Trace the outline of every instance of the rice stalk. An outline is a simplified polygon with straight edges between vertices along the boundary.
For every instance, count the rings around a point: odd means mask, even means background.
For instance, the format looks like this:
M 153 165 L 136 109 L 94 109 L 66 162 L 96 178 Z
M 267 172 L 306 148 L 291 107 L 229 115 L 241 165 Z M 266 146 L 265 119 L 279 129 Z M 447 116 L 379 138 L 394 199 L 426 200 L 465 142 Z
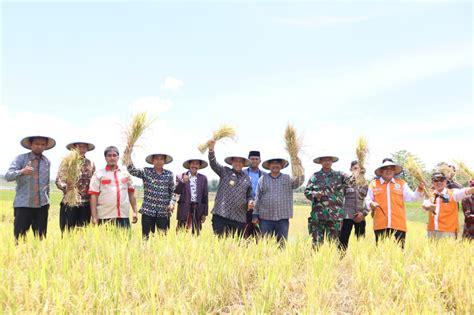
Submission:
M 459 160 L 455 160 L 454 162 L 455 162 L 457 166 L 459 171 L 469 177 L 469 179 L 474 179 L 474 171 L 469 168 L 464 162 Z
M 82 159 L 78 149 L 72 149 L 68 155 L 64 158 L 62 162 L 64 173 L 68 187 L 74 187 L 71 189 L 67 189 L 66 194 L 65 192 L 63 203 L 70 207 L 75 207 L 79 205 L 81 196 L 80 195 L 76 184 L 80 177 L 83 163 L 84 160 Z
M 126 142 L 126 147 L 123 154 L 122 163 L 127 167 L 131 162 L 131 157 L 133 150 L 137 143 L 140 138 L 147 130 L 149 130 L 155 119 L 149 118 L 147 112 L 140 112 L 133 116 L 129 126 L 124 131 Z
M 302 165 L 301 159 L 299 158 L 300 152 L 302 148 L 302 140 L 301 136 L 298 136 L 295 129 L 292 124 L 288 124 L 284 135 L 284 139 L 286 146 L 285 148 L 288 153 L 290 157 L 292 172 L 293 176 L 299 177 L 304 175 L 304 169 Z
M 216 141 L 220 140 L 224 138 L 229 138 L 233 140 L 236 140 L 237 135 L 236 130 L 233 126 L 227 125 L 223 125 L 213 132 L 213 134 L 212 139 Z M 208 148 L 208 146 L 207 142 L 202 144 L 198 145 L 198 149 L 201 153 L 205 153 Z
M 364 185 L 366 184 L 366 180 L 364 176 L 365 172 L 365 163 L 367 156 L 369 152 L 368 144 L 366 140 L 363 136 L 361 136 L 357 139 L 356 148 L 356 154 L 360 169 L 361 170 L 356 178 L 356 184 L 359 185 Z
M 424 192 L 426 196 L 426 197 L 430 197 L 430 194 L 428 190 L 429 185 L 427 184 L 423 174 L 423 170 L 422 169 L 411 154 L 409 154 L 406 159 L 404 167 L 411 176 L 416 179 L 419 183 L 423 183 L 424 185 Z

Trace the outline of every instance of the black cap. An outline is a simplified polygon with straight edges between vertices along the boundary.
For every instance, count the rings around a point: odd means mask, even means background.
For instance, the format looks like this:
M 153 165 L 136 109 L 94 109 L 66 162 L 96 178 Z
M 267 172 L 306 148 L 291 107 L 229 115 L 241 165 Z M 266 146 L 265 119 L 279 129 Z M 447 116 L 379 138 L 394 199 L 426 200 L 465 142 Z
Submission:
M 432 179 L 446 179 L 446 175 L 445 177 L 444 173 L 440 172 L 434 172 L 432 175 Z
M 260 157 L 260 152 L 258 151 L 250 151 L 248 157 L 248 158 L 253 157 Z

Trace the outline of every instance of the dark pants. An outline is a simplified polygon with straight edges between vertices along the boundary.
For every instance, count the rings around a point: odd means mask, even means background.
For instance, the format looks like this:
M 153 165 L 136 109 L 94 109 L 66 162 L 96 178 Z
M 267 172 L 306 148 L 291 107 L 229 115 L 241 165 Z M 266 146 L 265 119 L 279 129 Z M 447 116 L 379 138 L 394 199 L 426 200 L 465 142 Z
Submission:
M 238 237 L 242 236 L 244 230 L 245 224 L 240 222 L 228 219 L 221 216 L 217 215 L 214 214 L 212 218 L 212 227 L 215 234 L 219 236 L 226 236 L 233 235 L 231 236 L 237 235 Z
M 20 236 L 25 237 L 27 232 L 31 226 L 35 236 L 39 236 L 40 239 L 46 236 L 47 230 L 48 216 L 49 204 L 43 206 L 39 208 L 35 208 L 19 207 L 14 208 L 14 234 L 16 241 Z
M 77 227 L 82 227 L 86 226 L 90 223 L 91 213 L 90 205 L 88 204 L 76 207 L 69 207 L 62 203 L 60 205 L 60 214 L 59 219 L 61 232 L 64 232 L 65 229 L 71 230 Z
M 350 236 L 352 232 L 352 228 L 354 225 L 355 233 L 356 237 L 358 238 L 362 236 L 365 236 L 365 232 L 366 222 L 365 220 L 358 223 L 355 222 L 351 219 L 344 219 L 343 221 L 341 230 L 339 236 L 339 248 L 342 250 L 347 250 L 350 237 Z
M 177 230 L 184 229 L 192 229 L 192 234 L 196 234 L 199 235 L 201 230 L 202 230 L 202 215 L 200 216 L 197 215 L 198 207 L 199 207 L 198 203 L 191 203 L 190 209 L 186 220 L 178 220 L 177 229 Z
M 121 228 L 130 229 L 131 227 L 129 218 L 110 218 L 108 219 L 99 219 L 98 224 L 98 225 L 107 224 L 112 224 L 116 226 Z
M 246 214 L 246 221 L 244 229 L 244 238 L 247 238 L 258 235 L 258 231 L 252 221 L 253 210 L 249 210 Z
M 148 239 L 150 233 L 155 233 L 156 228 L 158 230 L 166 233 L 166 232 L 170 227 L 170 218 L 168 217 L 153 217 L 145 215 L 142 214 L 142 235 L 144 239 Z
M 379 240 L 379 238 L 381 239 L 394 236 L 396 241 L 403 249 L 404 247 L 406 235 L 406 232 L 398 230 L 392 229 L 383 229 L 381 230 L 374 230 L 376 241 L 377 244 Z
M 268 220 L 260 220 L 260 229 L 263 236 L 276 236 L 277 241 L 279 242 L 283 242 L 287 240 L 288 239 L 289 223 L 289 219 L 284 219 L 276 221 Z

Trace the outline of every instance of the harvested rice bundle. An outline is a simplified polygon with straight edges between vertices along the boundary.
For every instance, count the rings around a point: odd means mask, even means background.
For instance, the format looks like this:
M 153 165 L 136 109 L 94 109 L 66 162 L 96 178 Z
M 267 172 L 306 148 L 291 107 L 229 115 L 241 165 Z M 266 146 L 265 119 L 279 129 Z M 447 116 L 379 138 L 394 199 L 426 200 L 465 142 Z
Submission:
M 413 156 L 409 154 L 406 159 L 404 167 L 411 176 L 416 179 L 419 183 L 423 183 L 424 185 L 424 191 L 425 195 L 429 198 L 430 194 L 428 190 L 429 185 L 427 184 L 423 175 L 423 171 L 422 169 L 413 157 Z
M 131 156 L 134 148 L 137 142 L 142 135 L 148 130 L 149 130 L 155 119 L 150 119 L 146 112 L 140 112 L 133 116 L 130 125 L 126 128 L 124 132 L 126 140 L 126 147 L 123 154 L 122 163 L 127 167 L 131 162 Z
M 369 153 L 368 144 L 366 140 L 363 136 L 361 136 L 357 139 L 356 148 L 356 154 L 359 165 L 359 166 L 361 170 L 359 174 L 356 179 L 356 184 L 359 185 L 365 185 L 367 182 L 364 175 L 365 175 L 365 163 L 368 153 Z
M 70 207 L 75 207 L 79 205 L 81 196 L 80 195 L 76 184 L 80 178 L 81 170 L 84 161 L 81 157 L 78 149 L 72 149 L 68 155 L 63 159 L 61 163 L 62 167 L 68 188 L 64 196 L 64 204 Z
M 217 141 L 222 139 L 225 138 L 231 138 L 232 140 L 236 140 L 236 135 L 237 137 L 236 131 L 234 127 L 229 125 L 222 125 L 220 128 L 213 132 L 213 137 L 212 135 L 213 140 Z M 201 153 L 205 153 L 208 148 L 208 146 L 207 142 L 198 146 L 198 148 Z
M 293 176 L 300 176 L 304 175 L 304 169 L 302 165 L 301 159 L 299 157 L 300 152 L 302 148 L 302 138 L 298 136 L 294 127 L 289 123 L 285 131 L 284 138 L 286 146 L 286 149 L 290 157 L 292 172 Z

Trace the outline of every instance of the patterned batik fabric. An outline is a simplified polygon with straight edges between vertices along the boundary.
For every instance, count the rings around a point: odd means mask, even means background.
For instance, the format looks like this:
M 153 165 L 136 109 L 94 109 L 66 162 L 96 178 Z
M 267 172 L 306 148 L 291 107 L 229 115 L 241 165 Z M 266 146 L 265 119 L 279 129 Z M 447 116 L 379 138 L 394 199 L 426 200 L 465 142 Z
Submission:
M 90 203 L 90 195 L 88 194 L 91 178 L 95 171 L 95 167 L 94 163 L 87 158 L 83 157 L 83 161 L 79 178 L 75 185 L 75 189 L 76 188 L 80 195 L 80 202 L 79 206 L 85 205 Z M 67 170 L 65 166 L 62 162 L 57 175 L 56 182 L 56 186 L 64 193 L 68 192 L 67 191 L 66 174 Z
M 474 240 L 474 196 L 471 196 L 464 198 L 462 202 L 462 206 L 464 214 L 464 218 L 463 237 L 469 239 Z
M 143 180 L 144 196 L 143 202 L 140 211 L 143 214 L 152 217 L 169 217 L 169 213 L 167 207 L 171 205 L 174 206 L 176 199 L 174 192 L 175 185 L 173 173 L 171 171 L 164 169 L 162 173 L 158 174 L 153 167 L 146 167 L 142 169 L 135 168 L 133 164 L 129 164 L 128 169 L 130 174 Z
M 329 240 L 334 242 L 338 242 L 339 235 L 342 225 L 342 221 L 320 220 L 314 219 L 310 217 L 308 220 L 308 227 L 309 233 L 312 237 L 313 245 L 318 246 L 323 244 L 325 240 Z

